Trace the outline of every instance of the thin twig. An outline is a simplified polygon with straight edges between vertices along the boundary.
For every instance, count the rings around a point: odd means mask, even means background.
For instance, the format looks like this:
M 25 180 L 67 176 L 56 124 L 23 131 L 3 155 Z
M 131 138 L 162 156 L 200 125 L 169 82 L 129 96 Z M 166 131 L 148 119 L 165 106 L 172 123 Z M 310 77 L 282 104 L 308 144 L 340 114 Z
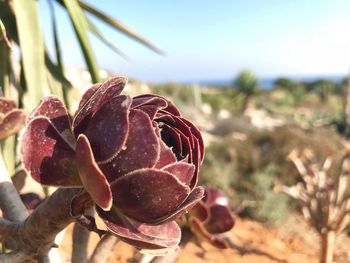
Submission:
M 38 261 L 36 260 L 35 260 L 32 254 L 27 254 L 23 252 L 12 252 L 14 253 L 4 254 L 0 254 L 0 262 L 5 263 L 20 263 L 18 262 L 34 263 Z
M 90 235 L 90 231 L 86 228 L 76 222 L 74 225 L 73 232 L 73 240 L 72 257 L 71 262 L 74 263 L 83 263 L 87 262 L 88 258 L 87 252 L 87 248 Z M 92 208 L 87 211 L 87 215 L 93 216 L 94 212 L 93 208 Z
M 10 176 L 6 167 L 3 159 L 0 154 L 0 208 L 3 214 L 4 218 L 13 221 L 22 221 L 26 219 L 28 215 L 28 213 L 23 203 L 20 198 L 18 193 L 13 184 L 10 178 Z
M 113 249 L 119 240 L 116 236 L 106 233 L 101 239 L 98 243 L 93 252 L 93 253 L 90 258 L 89 263 L 104 263 L 113 252 Z

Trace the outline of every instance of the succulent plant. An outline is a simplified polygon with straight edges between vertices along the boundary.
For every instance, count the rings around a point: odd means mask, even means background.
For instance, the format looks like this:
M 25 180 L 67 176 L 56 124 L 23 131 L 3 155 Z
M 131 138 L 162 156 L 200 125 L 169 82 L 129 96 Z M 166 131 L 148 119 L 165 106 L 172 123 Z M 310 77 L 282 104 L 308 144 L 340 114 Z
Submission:
M 23 111 L 17 108 L 15 101 L 8 99 L 4 97 L 0 97 L 0 141 L 6 138 L 11 135 L 16 133 L 24 126 L 25 122 L 25 115 Z
M 190 212 L 188 218 L 188 223 L 193 233 L 199 237 L 202 237 L 216 247 L 221 248 L 227 248 L 231 247 L 230 239 L 227 233 L 233 228 L 235 223 L 235 219 L 231 210 L 231 203 L 229 199 L 219 190 L 214 188 L 206 187 L 205 190 L 205 194 L 202 200 L 198 202 Z
M 176 107 L 169 101 L 159 96 L 148 94 L 131 98 L 121 93 L 126 83 L 126 78 L 114 77 L 101 84 L 96 84 L 86 91 L 73 118 L 68 113 L 63 103 L 57 98 L 51 96 L 43 99 L 41 103 L 27 119 L 27 125 L 22 138 L 21 147 L 22 160 L 25 168 L 34 179 L 41 184 L 62 187 L 82 187 L 96 204 L 96 210 L 105 223 L 108 229 L 123 240 L 139 248 L 155 249 L 176 247 L 181 237 L 179 226 L 175 223 L 175 218 L 185 213 L 203 197 L 203 188 L 197 187 L 198 173 L 204 154 L 204 146 L 200 132 L 191 122 L 182 117 Z

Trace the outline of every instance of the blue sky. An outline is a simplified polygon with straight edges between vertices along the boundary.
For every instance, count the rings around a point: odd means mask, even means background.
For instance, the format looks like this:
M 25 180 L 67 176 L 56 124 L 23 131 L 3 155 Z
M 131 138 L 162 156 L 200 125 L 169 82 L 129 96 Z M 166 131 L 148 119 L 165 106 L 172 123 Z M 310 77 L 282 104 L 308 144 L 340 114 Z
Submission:
M 350 0 L 243 0 L 239 1 L 229 0 L 214 1 L 210 0 L 179 0 L 175 1 L 153 0 L 131 0 L 117 1 L 105 0 L 95 1 L 89 0 L 87 2 L 121 21 L 154 43 L 165 52 L 166 56 L 160 56 L 127 38 L 104 24 L 97 24 L 110 40 L 130 57 L 132 61 L 125 61 L 102 44 L 93 36 L 91 36 L 98 60 L 100 66 L 113 73 L 120 73 L 145 81 L 191 81 L 232 79 L 240 70 L 248 68 L 252 70 L 260 77 L 315 75 L 346 75 L 350 68 Z M 67 16 L 58 5 L 56 11 L 59 21 L 59 33 L 61 38 L 65 65 L 83 68 L 84 62 Z M 50 30 L 50 16 L 46 1 L 39 1 L 41 18 L 45 35 L 49 48 L 53 45 Z

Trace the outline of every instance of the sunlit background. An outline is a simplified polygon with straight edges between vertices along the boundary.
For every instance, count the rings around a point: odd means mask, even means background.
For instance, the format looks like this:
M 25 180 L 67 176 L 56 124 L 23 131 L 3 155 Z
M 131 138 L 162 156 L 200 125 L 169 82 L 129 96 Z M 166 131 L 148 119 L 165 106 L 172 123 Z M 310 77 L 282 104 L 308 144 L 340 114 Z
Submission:
M 91 1 L 87 2 L 121 21 L 154 43 L 165 52 L 165 56 L 159 56 L 138 44 L 116 32 L 108 26 L 91 17 L 105 33 L 111 41 L 129 57 L 129 62 L 114 54 L 93 36 L 93 45 L 96 49 L 99 65 L 112 73 L 122 73 L 139 80 L 159 82 L 169 81 L 192 82 L 229 82 L 242 68 L 249 68 L 262 79 L 274 78 L 282 75 L 295 78 L 312 77 L 342 77 L 349 71 L 350 51 L 349 16 L 350 2 L 346 0 L 324 1 L 305 1 L 301 0 L 291 1 L 232 1 L 228 0 L 218 1 L 139 1 L 135 0 L 125 1 Z M 59 20 L 58 30 L 62 40 L 63 57 L 67 66 L 84 68 L 84 61 L 66 13 L 60 7 L 56 9 Z M 50 21 L 50 15 L 46 1 L 40 1 L 41 21 Z M 44 23 L 45 37 L 51 51 L 53 46 L 50 23 Z
M 166 262 L 187 263 L 226 262 L 253 263 L 258 262 L 339 263 L 350 262 L 350 58 L 350 0 L 296 0 L 198 1 L 180 0 L 176 1 L 38 0 L 0 0 L 0 39 L 9 41 L 0 41 L 0 90 L 5 97 L 13 99 L 25 113 L 29 113 L 37 106 L 45 95 L 54 95 L 61 99 L 73 117 L 81 102 L 81 96 L 91 85 L 117 75 L 124 75 L 130 78 L 122 93 L 132 97 L 142 94 L 155 94 L 173 102 L 184 117 L 194 123 L 199 129 L 205 143 L 205 156 L 200 170 L 199 185 L 215 187 L 223 191 L 230 200 L 225 202 L 236 218 L 235 227 L 226 230 L 224 235 L 212 233 L 203 235 L 188 225 L 183 226 L 189 237 L 181 242 L 176 261 L 168 258 Z M 0 146 L 8 172 L 13 174 L 22 167 L 18 137 L 11 136 Z M 109 263 L 130 262 L 141 255 L 135 249 L 120 242 L 109 250 Z M 182 121 L 173 121 L 182 128 L 174 130 L 174 146 L 171 139 L 162 138 L 173 151 L 183 147 L 179 140 L 197 131 L 187 127 Z M 68 228 L 57 251 L 67 263 L 71 257 L 71 233 Z M 45 196 L 42 186 L 31 182 L 19 192 L 35 192 Z M 216 238 L 228 240 L 230 250 L 214 249 Z M 106 45 L 108 41 L 123 52 L 123 58 Z M 59 42 L 55 43 L 55 21 L 57 26 Z M 214 214 L 213 222 L 218 226 L 220 216 Z M 201 231 L 210 225 L 206 219 L 202 223 Z M 95 235 L 91 249 L 101 240 Z M 165 129 L 159 117 L 159 130 Z M 156 104 L 158 100 L 149 100 L 149 105 Z M 114 98 L 102 101 L 109 104 Z M 0 124 L 6 120 L 0 117 Z

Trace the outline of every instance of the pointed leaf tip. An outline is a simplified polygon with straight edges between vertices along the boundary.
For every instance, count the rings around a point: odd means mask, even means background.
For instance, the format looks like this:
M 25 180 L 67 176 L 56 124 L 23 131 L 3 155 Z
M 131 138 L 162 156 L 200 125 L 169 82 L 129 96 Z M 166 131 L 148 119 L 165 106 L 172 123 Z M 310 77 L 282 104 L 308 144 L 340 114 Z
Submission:
M 109 184 L 106 178 L 99 168 L 94 158 L 93 154 L 88 138 L 84 134 L 80 134 L 77 141 L 76 152 L 76 156 L 78 167 L 79 174 L 83 185 L 86 190 L 90 195 L 97 205 L 106 211 L 110 210 L 112 206 L 112 195 Z

